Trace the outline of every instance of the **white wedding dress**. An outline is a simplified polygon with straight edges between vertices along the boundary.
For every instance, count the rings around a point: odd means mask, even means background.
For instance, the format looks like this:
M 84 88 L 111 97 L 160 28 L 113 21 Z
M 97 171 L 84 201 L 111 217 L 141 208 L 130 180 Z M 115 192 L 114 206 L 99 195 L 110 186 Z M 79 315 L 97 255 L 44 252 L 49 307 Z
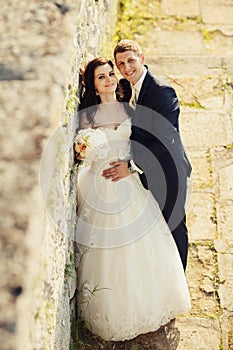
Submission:
M 107 159 L 95 162 L 80 171 L 78 187 L 78 203 L 77 240 L 80 250 L 80 259 L 78 279 L 79 297 L 79 309 L 87 327 L 90 331 L 106 340 L 121 341 L 133 338 L 140 334 L 157 330 L 160 326 L 164 325 L 179 314 L 189 311 L 190 307 L 190 300 L 186 280 L 180 258 L 172 236 L 164 220 L 158 205 L 149 191 L 143 188 L 137 173 L 132 174 L 118 182 L 107 181 L 102 175 L 102 170 L 109 167 L 109 162 L 127 154 L 129 147 L 129 138 L 131 130 L 130 120 L 126 119 L 117 129 L 103 128 L 110 144 L 111 150 Z

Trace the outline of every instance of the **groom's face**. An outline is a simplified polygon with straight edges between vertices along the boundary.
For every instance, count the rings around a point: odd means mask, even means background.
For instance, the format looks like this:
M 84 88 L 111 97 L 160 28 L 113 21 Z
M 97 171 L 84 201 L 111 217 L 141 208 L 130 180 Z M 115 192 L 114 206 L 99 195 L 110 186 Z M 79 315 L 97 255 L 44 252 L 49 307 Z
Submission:
M 143 73 L 144 54 L 138 55 L 133 51 L 126 51 L 121 53 L 117 53 L 116 55 L 115 62 L 116 60 L 116 65 L 123 77 L 129 81 L 130 83 L 134 84 L 139 80 Z

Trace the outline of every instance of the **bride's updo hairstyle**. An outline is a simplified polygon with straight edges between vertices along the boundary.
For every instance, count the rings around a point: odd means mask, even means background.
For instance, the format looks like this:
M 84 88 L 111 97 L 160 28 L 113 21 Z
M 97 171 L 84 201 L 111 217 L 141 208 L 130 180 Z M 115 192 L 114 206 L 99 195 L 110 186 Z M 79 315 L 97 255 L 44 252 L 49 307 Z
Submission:
M 96 68 L 100 66 L 108 64 L 112 69 L 114 69 L 114 65 L 112 61 L 105 58 L 100 57 L 94 59 L 87 64 L 83 73 L 82 79 L 83 89 L 80 97 L 80 101 L 79 110 L 82 110 L 92 106 L 96 105 L 96 109 L 94 108 L 90 108 L 91 111 L 87 110 L 86 113 L 87 119 L 91 122 L 89 123 L 93 123 L 94 117 L 95 114 L 98 106 L 101 102 L 99 95 L 96 92 L 94 84 L 94 73 Z M 119 87 L 119 84 L 117 84 L 116 95 L 116 97 L 118 101 L 122 101 L 123 97 L 123 95 Z

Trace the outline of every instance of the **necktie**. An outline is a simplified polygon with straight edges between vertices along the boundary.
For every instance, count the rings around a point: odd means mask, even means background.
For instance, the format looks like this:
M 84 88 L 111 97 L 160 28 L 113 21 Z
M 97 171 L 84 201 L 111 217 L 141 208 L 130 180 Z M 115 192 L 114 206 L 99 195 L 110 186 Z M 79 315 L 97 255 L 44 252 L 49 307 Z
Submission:
M 132 91 L 132 94 L 130 99 L 129 104 L 135 111 L 136 108 L 137 100 L 137 96 L 135 87 L 133 86 L 131 87 Z

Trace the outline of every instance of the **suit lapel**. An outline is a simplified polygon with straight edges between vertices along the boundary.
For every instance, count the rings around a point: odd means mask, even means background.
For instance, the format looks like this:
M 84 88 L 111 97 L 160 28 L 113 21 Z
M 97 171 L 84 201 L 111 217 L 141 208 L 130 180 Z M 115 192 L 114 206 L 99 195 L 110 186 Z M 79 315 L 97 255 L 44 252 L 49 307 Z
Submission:
M 143 98 L 147 91 L 149 87 L 152 77 L 152 76 L 148 70 L 144 80 L 138 97 L 137 104 L 142 104 L 142 102 Z

